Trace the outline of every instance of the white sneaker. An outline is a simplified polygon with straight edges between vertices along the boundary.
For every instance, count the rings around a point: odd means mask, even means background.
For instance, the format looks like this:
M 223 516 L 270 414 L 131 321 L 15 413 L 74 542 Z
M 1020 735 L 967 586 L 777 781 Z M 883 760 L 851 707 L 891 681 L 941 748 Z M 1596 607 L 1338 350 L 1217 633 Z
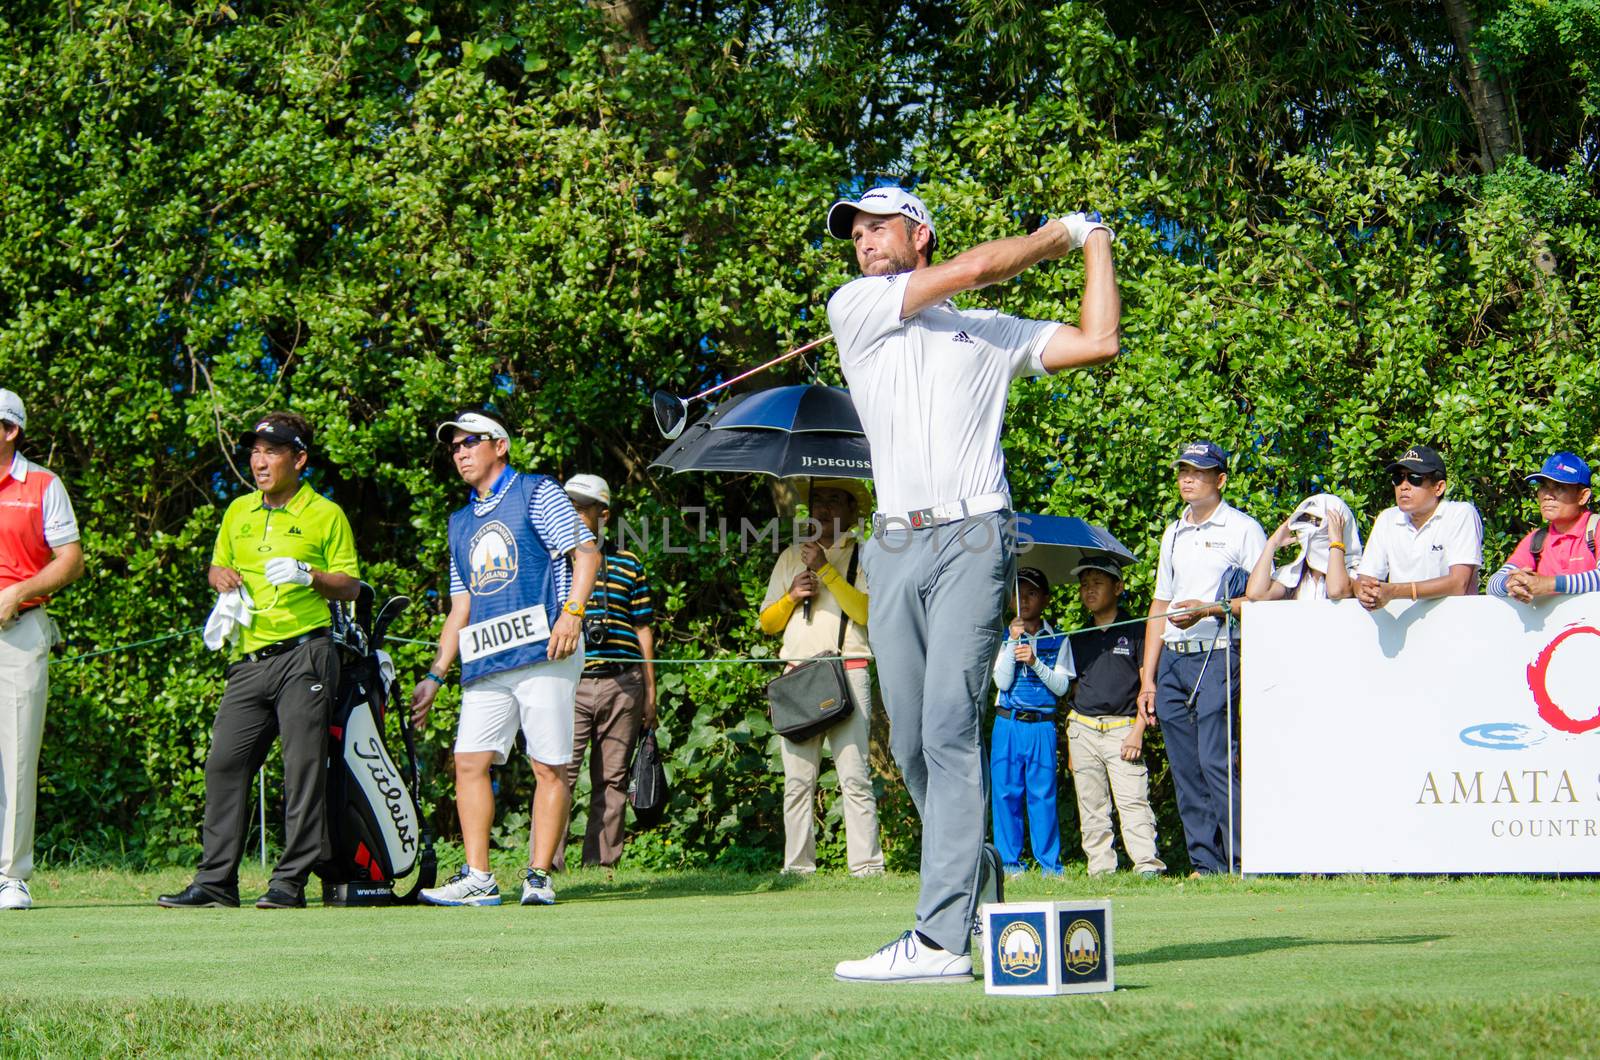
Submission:
M 494 906 L 502 904 L 496 880 L 491 876 L 485 881 L 475 876 L 464 866 L 441 887 L 423 889 L 419 895 L 420 902 L 441 906 Z
M 521 904 L 525 906 L 536 905 L 555 905 L 556 898 L 549 872 L 529 868 L 524 869 L 521 898 Z
M 0 876 L 0 910 L 23 910 L 31 908 L 33 903 L 27 884 L 23 880 Z
M 970 955 L 957 955 L 925 943 L 912 931 L 908 931 L 866 959 L 840 962 L 836 965 L 835 978 L 842 981 L 892 983 L 972 983 L 973 967 Z

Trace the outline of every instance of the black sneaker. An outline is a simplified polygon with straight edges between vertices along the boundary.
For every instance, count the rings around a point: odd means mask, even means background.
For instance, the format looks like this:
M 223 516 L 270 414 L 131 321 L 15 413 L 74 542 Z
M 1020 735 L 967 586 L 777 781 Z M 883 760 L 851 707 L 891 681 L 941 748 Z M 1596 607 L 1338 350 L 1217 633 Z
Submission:
M 220 893 L 197 883 L 191 883 L 186 889 L 176 894 L 158 896 L 157 905 L 166 908 L 238 908 L 240 903 L 237 894 Z
M 306 908 L 306 901 L 303 893 L 293 893 L 274 887 L 269 887 L 268 891 L 259 897 L 255 903 L 255 907 L 259 909 L 285 909 Z

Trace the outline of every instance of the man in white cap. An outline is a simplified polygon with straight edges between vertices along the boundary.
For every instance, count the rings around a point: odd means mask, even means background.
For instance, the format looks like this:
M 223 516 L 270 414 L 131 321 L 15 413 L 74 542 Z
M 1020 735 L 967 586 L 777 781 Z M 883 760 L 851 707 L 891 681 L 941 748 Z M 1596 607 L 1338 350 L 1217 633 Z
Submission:
M 72 505 L 59 478 L 18 452 L 28 417 L 20 396 L 9 390 L 0 390 L 0 910 L 31 908 L 32 900 L 26 881 L 32 876 L 38 763 L 46 708 L 49 652 L 59 634 L 44 608 L 49 598 L 83 575 L 83 553 Z
M 421 902 L 442 906 L 500 905 L 501 897 L 488 861 L 495 806 L 490 768 L 506 762 L 520 727 L 536 782 L 531 814 L 528 867 L 523 871 L 523 905 L 554 905 L 550 872 L 570 808 L 566 772 L 573 755 L 575 695 L 584 660 L 582 624 L 600 560 L 594 540 L 556 479 L 511 468 L 509 432 L 498 417 L 467 409 L 439 426 L 437 436 L 448 445 L 455 468 L 472 493 L 469 503 L 451 515 L 448 530 L 451 600 L 434 661 L 411 695 L 412 722 L 420 727 L 458 654 L 462 664 L 462 698 L 454 756 L 465 865 L 443 885 L 420 892 Z
M 586 529 L 601 541 L 600 570 L 588 603 L 585 624 L 585 663 L 576 695 L 574 753 L 566 773 L 569 789 L 575 790 L 586 750 L 589 754 L 591 796 L 582 854 L 584 866 L 614 867 L 623 852 L 630 761 L 640 732 L 656 725 L 656 694 L 653 637 L 653 605 L 642 559 L 607 538 L 604 531 L 612 513 L 610 484 L 596 474 L 577 474 L 568 479 L 564 488 Z M 557 848 L 553 868 L 564 869 L 564 850 Z
M 922 821 L 921 891 L 913 928 L 863 960 L 841 961 L 834 974 L 847 981 L 953 983 L 972 979 L 971 934 L 981 892 L 990 887 L 983 842 L 988 782 L 980 725 L 993 660 L 1004 635 L 1003 610 L 1015 563 L 1014 534 L 1001 443 L 1007 395 L 1012 380 L 1110 361 L 1118 352 L 1120 305 L 1107 226 L 1082 213 L 1052 219 L 1030 234 L 983 243 L 936 265 L 931 261 L 937 242 L 933 219 L 917 195 L 889 186 L 832 206 L 826 224 L 831 235 L 852 240 L 862 276 L 837 290 L 827 308 L 842 367 L 871 449 L 879 508 L 862 560 L 873 587 L 871 639 L 891 726 L 891 747 Z M 949 298 L 1013 278 L 1031 266 L 1083 250 L 1085 278 L 1080 327 L 955 308 Z

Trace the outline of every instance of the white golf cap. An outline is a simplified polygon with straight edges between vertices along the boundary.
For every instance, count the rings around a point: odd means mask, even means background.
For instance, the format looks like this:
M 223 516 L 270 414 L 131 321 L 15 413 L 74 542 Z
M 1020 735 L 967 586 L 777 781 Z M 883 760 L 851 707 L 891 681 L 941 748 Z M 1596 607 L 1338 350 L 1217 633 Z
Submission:
M 903 215 L 929 228 L 936 245 L 937 237 L 931 214 L 918 196 L 898 187 L 887 186 L 869 189 L 856 201 L 840 200 L 830 208 L 827 218 L 827 230 L 832 236 L 849 240 L 856 213 L 862 212 L 880 216 Z
M 504 427 L 490 417 L 477 413 L 469 412 L 459 415 L 453 419 L 440 424 L 436 431 L 436 436 L 440 441 L 448 442 L 447 432 L 453 429 L 459 429 L 469 433 L 485 435 L 492 438 L 510 440 Z
M 599 504 L 604 507 L 610 507 L 611 493 L 608 483 L 599 476 L 591 474 L 579 474 L 571 477 L 564 485 L 565 492 L 572 498 Z
M 20 428 L 26 428 L 26 414 L 25 407 L 19 395 L 12 391 L 0 389 L 0 418 L 16 425 Z

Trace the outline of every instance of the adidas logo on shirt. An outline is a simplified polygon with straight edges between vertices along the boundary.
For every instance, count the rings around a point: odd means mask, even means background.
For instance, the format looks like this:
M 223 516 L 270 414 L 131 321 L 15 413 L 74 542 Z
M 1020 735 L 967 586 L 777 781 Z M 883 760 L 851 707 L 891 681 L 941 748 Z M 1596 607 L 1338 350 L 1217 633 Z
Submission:
M 291 526 L 287 532 L 290 536 L 304 536 L 298 526 Z
M 975 341 L 963 330 L 956 333 L 952 340 L 954 342 L 960 343 L 975 344 Z

